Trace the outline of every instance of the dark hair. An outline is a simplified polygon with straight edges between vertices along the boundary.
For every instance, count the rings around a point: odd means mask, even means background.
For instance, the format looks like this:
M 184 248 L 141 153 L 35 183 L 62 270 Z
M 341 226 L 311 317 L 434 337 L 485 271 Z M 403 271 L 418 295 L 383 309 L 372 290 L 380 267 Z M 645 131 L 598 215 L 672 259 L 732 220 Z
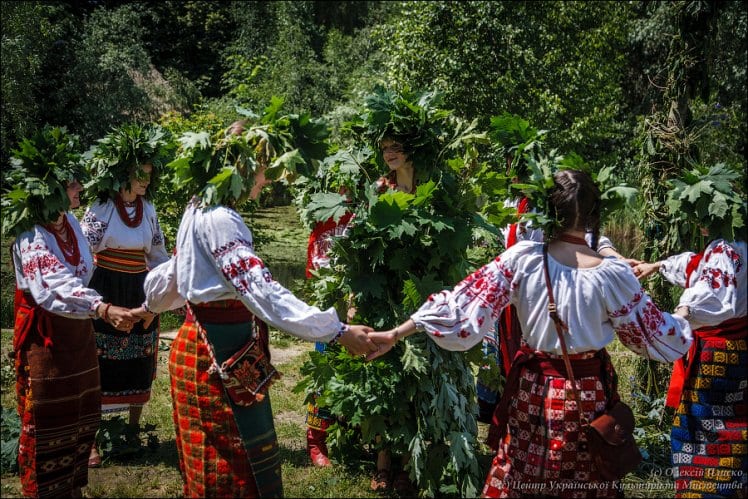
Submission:
M 596 250 L 598 242 L 600 225 L 600 218 L 601 196 L 599 188 L 589 174 L 578 170 L 561 170 L 554 174 L 554 186 L 550 192 L 548 202 L 548 215 L 559 222 L 558 231 L 574 229 L 592 233 L 592 248 Z M 552 239 L 555 234 L 551 233 L 548 237 Z

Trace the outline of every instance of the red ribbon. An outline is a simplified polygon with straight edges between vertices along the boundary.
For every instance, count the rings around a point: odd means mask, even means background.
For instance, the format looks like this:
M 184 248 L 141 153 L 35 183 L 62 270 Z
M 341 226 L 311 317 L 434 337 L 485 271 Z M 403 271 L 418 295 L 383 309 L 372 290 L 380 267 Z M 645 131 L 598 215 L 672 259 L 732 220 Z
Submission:
M 501 318 L 503 325 L 499 338 L 501 357 L 502 355 L 502 371 L 505 377 L 508 376 L 512 362 L 521 345 L 521 328 L 516 318 L 516 309 L 510 305 L 504 309 Z M 517 241 L 518 222 L 511 225 L 506 243 L 506 248 L 513 246 Z M 529 205 L 529 201 L 527 197 L 523 197 L 518 204 L 517 210 L 517 214 L 520 215 L 527 212 Z

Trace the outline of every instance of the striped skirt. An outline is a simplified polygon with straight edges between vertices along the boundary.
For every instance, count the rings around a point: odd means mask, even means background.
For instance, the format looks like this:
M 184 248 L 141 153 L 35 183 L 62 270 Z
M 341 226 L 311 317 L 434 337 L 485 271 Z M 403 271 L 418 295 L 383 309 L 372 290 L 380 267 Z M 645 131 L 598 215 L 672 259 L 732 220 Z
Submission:
M 508 432 L 499 443 L 497 453 L 492 462 L 482 493 L 482 497 L 524 497 L 528 496 L 549 497 L 617 497 L 617 483 L 602 481 L 598 477 L 590 455 L 586 450 L 586 438 L 580 430 L 581 425 L 570 383 L 564 376 L 563 360 L 553 359 L 545 363 L 553 363 L 554 375 L 539 365 L 537 357 L 519 369 L 519 379 L 515 394 L 509 399 L 508 414 Z M 589 371 L 601 372 L 599 361 L 585 372 L 578 371 L 574 361 L 573 368 L 580 373 L 576 378 L 582 400 L 582 410 L 589 420 L 602 413 L 607 403 L 606 389 L 600 375 L 586 375 Z M 598 359 L 581 357 L 574 360 L 592 362 Z M 507 381 L 507 394 L 511 390 Z
M 100 319 L 94 321 L 95 336 L 101 374 L 102 403 L 104 412 L 113 412 L 128 409 L 130 405 L 143 405 L 150 399 L 152 383 L 156 375 L 158 352 L 158 335 L 159 321 L 157 317 L 145 330 L 142 321 L 137 322 L 130 332 L 122 332 Z M 89 286 L 101 294 L 105 302 L 128 308 L 140 307 L 145 298 L 143 286 L 147 273 L 143 251 L 105 250 L 96 255 L 96 267 Z
M 36 307 L 21 306 L 16 313 L 15 336 L 25 330 L 25 338 L 16 348 L 16 375 L 17 410 L 22 424 L 19 446 L 19 471 L 24 497 L 70 497 L 73 489 L 86 486 L 88 482 L 88 458 L 101 419 L 100 406 L 101 402 L 98 367 L 91 321 L 71 319 L 51 314 Z M 46 328 L 44 334 L 53 341 L 47 347 L 37 328 Z
M 691 370 L 693 374 L 685 382 L 671 432 L 676 497 L 748 497 L 748 424 L 747 420 L 748 382 L 745 369 L 748 364 L 748 344 L 743 333 L 743 339 L 729 339 L 717 337 L 699 338 L 696 330 L 698 345 Z
M 188 317 L 172 345 L 169 366 L 180 469 L 185 483 L 184 497 L 281 497 L 283 493 L 279 452 L 269 397 L 249 407 L 239 407 L 231 403 L 218 376 L 208 374 L 211 363 L 206 345 L 200 338 L 196 324 Z M 248 321 L 232 324 L 201 323 L 207 333 L 219 362 L 225 360 L 247 342 L 252 334 L 252 323 Z M 235 318 L 234 312 L 223 315 Z

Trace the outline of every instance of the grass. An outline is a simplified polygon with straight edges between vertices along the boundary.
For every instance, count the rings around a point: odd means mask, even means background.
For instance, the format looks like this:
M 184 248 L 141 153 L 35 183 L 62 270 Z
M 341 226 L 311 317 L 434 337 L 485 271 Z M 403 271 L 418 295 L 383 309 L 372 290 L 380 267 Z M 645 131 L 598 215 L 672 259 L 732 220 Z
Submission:
M 289 497 L 382 497 L 369 490 L 369 481 L 374 468 L 373 457 L 359 466 L 346 467 L 339 465 L 324 469 L 315 468 L 310 465 L 305 448 L 305 418 L 304 393 L 296 394 L 291 390 L 300 379 L 299 369 L 313 345 L 276 331 L 271 331 L 274 363 L 284 375 L 271 389 L 272 402 L 281 453 L 285 495 Z M 170 343 L 162 339 L 157 378 L 154 383 L 151 401 L 145 406 L 142 423 L 155 425 L 160 445 L 153 451 L 147 450 L 127 461 L 108 459 L 101 468 L 89 471 L 89 485 L 84 491 L 85 497 L 182 497 L 182 481 L 179 473 L 172 416 L 167 363 Z M 299 291 L 303 282 L 307 232 L 300 226 L 292 206 L 258 210 L 249 220 L 256 238 L 257 253 L 264 260 L 276 279 L 295 292 Z M 673 486 L 669 468 L 653 463 L 643 463 L 637 472 L 628 476 L 622 484 L 626 497 L 673 497 Z M 641 360 L 617 341 L 609 348 L 620 377 L 620 391 L 625 401 L 633 402 L 641 375 Z M 13 377 L 7 355 L 12 341 L 12 330 L 3 329 L 0 362 L 2 366 L 2 406 L 15 408 Z M 0 494 L 4 498 L 21 497 L 18 475 L 3 473 Z M 10 297 L 5 277 L 7 258 L 3 258 L 2 302 L 6 305 Z M 479 457 L 481 467 L 486 473 L 491 457 L 486 454 Z M 487 426 L 479 423 L 480 439 L 485 438 Z M 7 243 L 3 241 L 3 254 L 8 256 Z M 12 324 L 3 318 L 3 327 Z M 175 328 L 165 325 L 164 330 Z

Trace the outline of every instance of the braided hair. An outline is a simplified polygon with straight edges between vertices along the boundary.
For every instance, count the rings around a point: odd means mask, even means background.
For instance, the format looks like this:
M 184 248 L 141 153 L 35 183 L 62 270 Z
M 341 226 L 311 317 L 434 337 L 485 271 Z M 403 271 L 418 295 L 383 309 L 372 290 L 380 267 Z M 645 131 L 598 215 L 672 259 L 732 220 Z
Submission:
M 561 232 L 567 230 L 579 230 L 592 233 L 592 249 L 597 249 L 599 239 L 600 223 L 601 194 L 598 187 L 590 175 L 582 171 L 568 169 L 559 171 L 554 174 L 554 186 L 549 193 L 548 206 L 548 215 L 559 222 L 559 226 L 548 235 L 548 239 L 553 239 L 556 232 Z

